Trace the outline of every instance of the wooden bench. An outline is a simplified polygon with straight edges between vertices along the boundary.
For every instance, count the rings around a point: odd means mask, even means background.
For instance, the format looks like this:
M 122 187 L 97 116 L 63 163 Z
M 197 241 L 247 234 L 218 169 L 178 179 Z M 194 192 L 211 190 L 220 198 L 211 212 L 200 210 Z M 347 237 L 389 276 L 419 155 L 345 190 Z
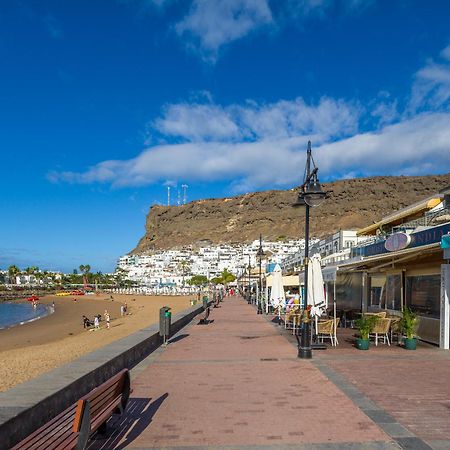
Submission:
M 199 324 L 207 325 L 209 323 L 210 307 L 208 306 L 204 311 L 203 317 L 200 319 Z
M 124 369 L 104 383 L 94 389 L 75 403 L 16 445 L 12 450 L 69 450 L 73 449 L 80 450 L 85 449 L 89 438 L 95 431 L 105 429 L 107 420 L 116 412 L 123 413 L 127 404 L 130 392 L 130 377 L 128 369 Z

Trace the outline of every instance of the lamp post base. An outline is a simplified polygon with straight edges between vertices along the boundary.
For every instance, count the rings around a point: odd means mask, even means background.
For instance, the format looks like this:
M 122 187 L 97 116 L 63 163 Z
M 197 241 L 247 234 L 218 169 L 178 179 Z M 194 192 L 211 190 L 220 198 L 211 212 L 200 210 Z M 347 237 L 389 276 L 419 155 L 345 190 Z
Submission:
M 301 330 L 300 339 L 298 347 L 298 357 L 302 359 L 312 359 L 312 352 L 310 334 L 310 325 L 308 321 L 302 324 Z
M 299 347 L 298 352 L 298 357 L 302 359 L 312 359 L 312 349 L 310 348 L 305 348 Z

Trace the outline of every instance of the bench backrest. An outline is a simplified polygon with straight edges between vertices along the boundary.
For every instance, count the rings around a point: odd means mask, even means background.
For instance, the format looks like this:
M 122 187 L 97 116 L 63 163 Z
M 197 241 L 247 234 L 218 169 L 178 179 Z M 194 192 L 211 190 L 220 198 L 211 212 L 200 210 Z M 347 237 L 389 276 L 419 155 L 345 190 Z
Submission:
M 89 409 L 89 415 L 91 424 L 97 421 L 97 417 L 104 415 L 105 411 L 109 409 L 116 410 L 119 404 L 124 410 L 128 400 L 130 389 L 130 378 L 128 369 L 124 369 L 99 386 L 94 389 L 79 400 L 77 404 L 77 412 L 76 419 L 73 426 L 73 432 L 81 431 L 83 414 L 87 406 Z

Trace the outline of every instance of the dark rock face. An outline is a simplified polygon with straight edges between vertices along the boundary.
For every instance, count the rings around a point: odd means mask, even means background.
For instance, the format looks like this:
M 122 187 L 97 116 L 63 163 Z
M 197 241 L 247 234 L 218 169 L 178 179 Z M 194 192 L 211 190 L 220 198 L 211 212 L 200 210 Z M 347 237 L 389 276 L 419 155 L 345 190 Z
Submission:
M 296 201 L 298 189 L 281 191 L 271 191 L 257 192 L 229 198 L 201 200 L 175 207 L 152 206 L 147 216 L 146 232 L 132 253 L 143 253 L 153 250 L 205 243 L 217 244 L 222 243 L 247 242 L 258 238 L 260 233 L 268 240 L 304 237 L 304 209 L 291 206 Z M 311 209 L 311 236 L 322 237 L 340 229 L 355 229 L 367 226 L 387 215 L 433 194 L 450 185 L 450 174 L 430 176 L 410 177 L 375 177 L 343 180 L 323 184 L 323 189 L 332 191 L 330 197 L 319 207 Z

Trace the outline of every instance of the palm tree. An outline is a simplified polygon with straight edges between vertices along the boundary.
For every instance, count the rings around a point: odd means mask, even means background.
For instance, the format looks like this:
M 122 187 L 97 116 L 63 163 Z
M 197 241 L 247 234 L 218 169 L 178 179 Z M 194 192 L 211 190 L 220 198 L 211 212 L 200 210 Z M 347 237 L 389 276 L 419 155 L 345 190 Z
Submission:
M 83 276 L 83 284 L 86 285 L 88 284 L 88 280 L 90 272 L 91 267 L 88 263 L 87 265 L 80 265 L 79 268 Z
M 8 269 L 8 272 L 10 284 L 16 284 L 16 278 L 21 272 L 19 268 L 15 265 L 11 265 Z
M 182 285 L 184 288 L 185 284 L 185 276 L 190 270 L 190 266 L 188 261 L 186 260 L 182 260 L 179 264 L 178 266 L 179 268 L 182 272 Z

